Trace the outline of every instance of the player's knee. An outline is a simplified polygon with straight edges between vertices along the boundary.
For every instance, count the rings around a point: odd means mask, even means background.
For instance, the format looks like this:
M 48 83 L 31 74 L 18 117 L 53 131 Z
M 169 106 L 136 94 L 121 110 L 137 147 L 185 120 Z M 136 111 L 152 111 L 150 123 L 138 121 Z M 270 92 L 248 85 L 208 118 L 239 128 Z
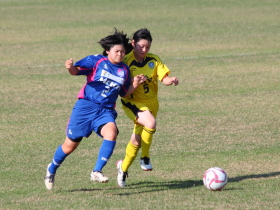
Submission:
M 107 133 L 104 135 L 103 136 L 104 139 L 114 141 L 118 138 L 117 137 L 118 133 L 116 132 L 111 132 Z
M 69 154 L 71 154 L 78 146 L 82 139 L 82 137 L 74 140 L 76 140 L 75 142 L 73 139 L 67 138 L 66 139 L 62 145 L 62 149 L 64 153 Z
M 106 124 L 106 125 L 102 127 L 101 132 L 100 132 L 104 139 L 111 140 L 115 141 L 117 138 L 119 131 L 117 127 L 114 123 L 110 123 Z
M 149 110 L 147 110 L 145 111 L 140 114 L 139 115 L 138 122 L 144 126 L 145 127 L 152 129 L 156 129 L 156 120 Z
M 151 117 L 147 119 L 144 124 L 144 127 L 152 129 L 156 129 L 156 119 L 153 117 Z

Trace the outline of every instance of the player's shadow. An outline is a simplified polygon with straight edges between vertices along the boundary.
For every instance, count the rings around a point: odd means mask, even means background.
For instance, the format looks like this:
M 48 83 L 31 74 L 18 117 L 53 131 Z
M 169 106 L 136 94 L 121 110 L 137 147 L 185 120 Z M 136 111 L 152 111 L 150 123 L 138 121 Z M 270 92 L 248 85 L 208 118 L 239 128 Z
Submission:
M 124 195 L 138 194 L 156 191 L 161 191 L 169 189 L 173 190 L 174 189 L 183 189 L 201 186 L 203 185 L 203 181 L 201 180 L 188 180 L 184 181 L 177 181 L 157 182 L 143 182 L 133 183 L 127 186 L 129 188 L 133 190 L 133 192 L 116 193 L 116 194 L 121 196 Z M 270 172 L 272 173 L 260 174 L 256 174 L 241 176 L 233 177 L 229 177 L 228 182 L 228 183 L 233 182 L 239 182 L 246 179 L 253 179 L 266 178 L 275 177 L 280 175 L 280 172 Z M 234 190 L 234 188 L 226 188 L 226 190 Z M 137 192 L 134 191 L 136 190 Z
M 278 176 L 280 175 L 280 172 L 270 172 L 272 173 L 260 174 L 255 174 L 242 176 L 234 177 L 233 178 L 229 177 L 228 182 L 239 182 L 246 179 L 252 179 L 267 178 Z
M 174 181 L 154 182 L 148 182 L 144 181 L 135 183 L 128 184 L 125 188 L 113 187 L 117 189 L 122 189 L 126 191 L 127 192 L 117 193 L 113 193 L 111 194 L 117 195 L 121 195 L 119 196 L 125 195 L 140 194 L 149 192 L 153 192 L 166 190 L 171 189 L 181 189 L 194 187 L 203 185 L 203 181 L 201 180 L 191 180 L 181 181 L 172 180 Z M 84 189 L 67 190 L 70 192 L 83 191 L 93 191 L 106 190 L 106 188 L 100 188 L 88 189 L 82 188 Z
M 278 176 L 280 175 L 280 172 L 270 172 L 272 173 L 260 174 L 256 174 L 248 175 L 233 177 L 231 178 L 230 176 L 228 179 L 228 183 L 233 182 L 238 182 L 242 181 L 246 179 L 253 179 L 268 178 Z M 243 188 L 236 188 L 226 187 L 225 190 L 239 190 Z
M 201 180 L 176 180 L 157 182 L 159 181 L 151 182 L 152 181 L 147 182 L 143 181 L 135 183 L 128 184 L 125 188 L 120 188 L 126 191 L 125 192 L 117 193 L 112 193 L 112 194 L 121 196 L 137 194 L 141 194 L 143 193 L 160 191 L 169 190 L 184 189 L 202 186 L 203 184 L 202 178 Z M 280 172 L 270 172 L 272 173 L 260 174 L 254 174 L 241 176 L 233 177 L 229 177 L 228 182 L 228 183 L 233 182 L 239 182 L 246 179 L 255 179 L 266 178 L 275 177 L 280 175 Z M 93 189 L 81 189 L 71 190 L 71 192 L 78 191 L 91 191 L 102 190 L 106 190 L 106 188 L 101 188 L 95 189 L 97 188 Z M 234 190 L 234 188 L 226 188 L 226 190 Z M 116 189 L 121 189 L 118 187 L 116 187 Z
M 128 184 L 126 188 L 122 188 L 124 189 L 131 189 L 129 190 L 130 191 L 126 190 L 126 192 L 119 193 L 113 194 L 117 195 L 122 196 L 126 195 L 139 194 L 150 192 L 154 192 L 167 190 L 182 189 L 195 187 L 204 185 L 202 180 L 188 180 L 184 181 L 180 180 L 172 180 L 174 181 L 154 182 L 140 182 L 129 184 Z

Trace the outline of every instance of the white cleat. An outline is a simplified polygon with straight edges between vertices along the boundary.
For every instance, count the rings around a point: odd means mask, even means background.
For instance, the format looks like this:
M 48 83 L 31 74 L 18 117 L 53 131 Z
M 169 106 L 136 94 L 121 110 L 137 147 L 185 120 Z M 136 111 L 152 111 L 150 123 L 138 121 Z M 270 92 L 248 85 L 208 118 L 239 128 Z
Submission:
M 140 161 L 141 169 L 145 171 L 152 171 L 153 169 L 152 165 L 150 161 L 150 158 L 146 157 L 144 157 L 140 159 Z
M 106 177 L 106 175 L 105 177 L 101 171 L 92 171 L 90 177 L 91 180 L 94 181 L 101 183 L 107 183 L 109 182 L 109 178 Z
M 126 179 L 128 176 L 128 172 L 125 172 L 123 171 L 121 165 L 122 167 L 123 160 L 119 160 L 116 164 L 118 170 L 118 174 L 117 181 L 119 186 L 121 187 L 125 187 L 126 183 Z
M 54 186 L 54 184 L 55 174 L 50 174 L 49 170 L 48 169 L 51 164 L 52 163 L 50 163 L 47 168 L 47 170 L 46 177 L 44 179 L 45 185 L 48 190 L 51 190 Z

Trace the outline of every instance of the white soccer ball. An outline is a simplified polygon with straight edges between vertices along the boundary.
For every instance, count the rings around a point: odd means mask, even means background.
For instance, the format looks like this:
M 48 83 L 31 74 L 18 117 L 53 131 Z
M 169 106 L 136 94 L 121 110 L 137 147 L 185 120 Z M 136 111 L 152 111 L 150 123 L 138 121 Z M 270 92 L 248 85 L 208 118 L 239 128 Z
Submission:
M 211 167 L 213 168 L 209 168 L 204 174 L 203 179 L 204 186 L 208 189 L 214 191 L 219 191 L 223 189 L 227 183 L 228 179 L 228 177 L 225 171 L 222 169 L 218 167 Z

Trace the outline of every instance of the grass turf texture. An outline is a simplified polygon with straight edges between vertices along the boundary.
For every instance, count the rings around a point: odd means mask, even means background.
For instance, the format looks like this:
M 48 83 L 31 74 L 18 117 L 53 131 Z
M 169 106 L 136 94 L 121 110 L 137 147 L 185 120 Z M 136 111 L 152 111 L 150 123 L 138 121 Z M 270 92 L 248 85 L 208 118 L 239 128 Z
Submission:
M 280 51 L 279 16 L 280 2 L 276 0 L 264 1 L 259 0 L 213 1 L 158 0 L 152 1 L 89 1 L 5 0 L 0 2 L 0 72 L 1 86 L 0 90 L 1 102 L 0 117 L 1 165 L 0 176 L 1 184 L 0 199 L 1 209 L 223 209 L 274 209 L 280 205 L 279 196 L 279 135 L 280 117 L 279 106 L 280 96 L 279 71 Z M 115 152 L 103 172 L 112 180 L 107 184 L 92 183 L 89 178 L 101 141 L 95 134 L 84 140 L 76 151 L 69 156 L 58 171 L 55 188 L 51 191 L 46 190 L 43 181 L 47 164 L 51 161 L 55 149 L 65 138 L 64 129 L 72 108 L 76 100 L 75 96 L 84 83 L 85 77 L 71 77 L 64 68 L 64 61 L 72 56 L 75 61 L 90 54 L 101 53 L 101 49 L 96 42 L 112 31 L 114 26 L 130 35 L 137 29 L 145 27 L 151 30 L 154 39 L 151 52 L 159 55 L 172 72 L 172 76 L 178 76 L 181 85 L 168 87 L 160 85 L 159 96 L 161 106 L 158 118 L 158 125 L 151 151 L 154 172 L 141 172 L 137 158 L 130 169 L 127 188 L 117 187 L 115 162 L 124 157 L 124 151 L 132 130 L 132 124 L 125 116 L 118 101 L 118 126 L 120 131 Z M 204 171 L 213 166 L 222 167 L 230 177 L 225 190 L 221 192 L 211 192 L 203 186 L 202 178 Z

